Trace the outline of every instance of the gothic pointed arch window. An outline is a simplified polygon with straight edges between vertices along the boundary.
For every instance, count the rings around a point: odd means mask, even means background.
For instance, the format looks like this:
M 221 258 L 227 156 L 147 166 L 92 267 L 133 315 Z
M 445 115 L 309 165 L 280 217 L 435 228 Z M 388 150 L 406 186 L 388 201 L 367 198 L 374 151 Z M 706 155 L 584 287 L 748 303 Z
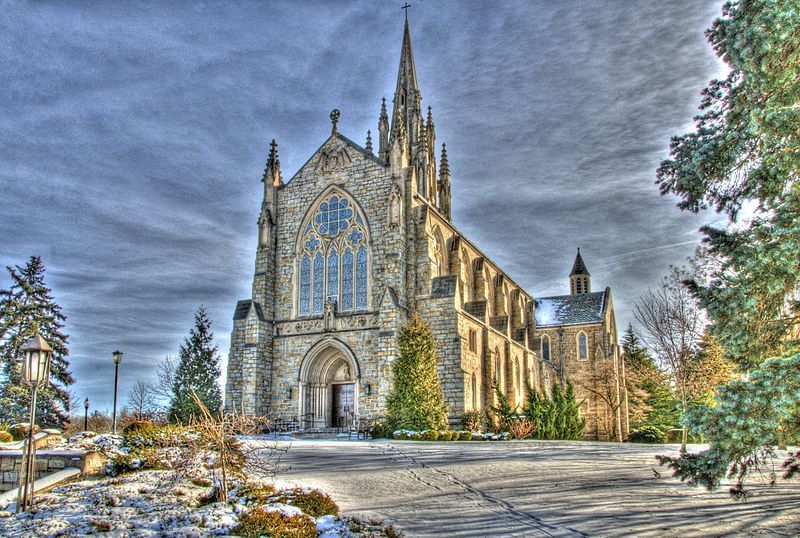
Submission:
M 327 298 L 331 300 L 339 312 L 349 312 L 368 308 L 369 298 L 369 263 L 370 259 L 369 232 L 365 217 L 353 199 L 343 191 L 334 189 L 328 191 L 315 202 L 301 226 L 297 242 L 297 276 L 296 281 L 297 315 L 302 317 L 321 315 Z
M 543 335 L 541 341 L 541 358 L 545 361 L 550 362 L 550 337 L 547 335 Z
M 443 237 L 438 227 L 433 230 L 432 237 L 433 251 L 434 261 L 433 259 L 432 277 L 439 277 L 447 274 L 447 269 L 446 256 Z
M 588 360 L 588 338 L 585 332 L 582 331 L 577 334 L 577 356 L 578 360 Z

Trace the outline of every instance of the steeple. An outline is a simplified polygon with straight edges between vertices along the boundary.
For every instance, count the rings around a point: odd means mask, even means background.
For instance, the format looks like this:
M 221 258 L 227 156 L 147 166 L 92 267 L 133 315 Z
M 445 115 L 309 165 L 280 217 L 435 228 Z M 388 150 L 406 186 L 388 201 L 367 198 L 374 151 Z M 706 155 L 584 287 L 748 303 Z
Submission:
M 439 195 L 439 208 L 448 220 L 451 220 L 451 206 L 450 183 L 450 172 L 446 149 L 446 146 L 443 142 L 441 156 L 438 187 Z
M 408 21 L 406 17 L 395 95 L 393 99 L 392 132 L 397 131 L 395 122 L 402 121 L 407 139 L 407 149 L 410 154 L 410 161 L 413 162 L 413 155 L 416 151 L 416 147 L 419 141 L 420 131 L 424 121 L 421 112 L 421 99 L 417 82 Z
M 570 294 L 573 295 L 591 293 L 591 277 L 581 256 L 579 247 L 576 256 L 569 278 L 570 282 Z

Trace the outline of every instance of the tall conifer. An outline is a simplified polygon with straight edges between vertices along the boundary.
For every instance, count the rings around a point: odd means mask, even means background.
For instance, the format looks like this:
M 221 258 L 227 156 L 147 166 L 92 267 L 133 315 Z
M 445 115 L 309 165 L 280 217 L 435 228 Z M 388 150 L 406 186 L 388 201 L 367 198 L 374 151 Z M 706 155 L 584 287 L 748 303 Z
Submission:
M 750 0 L 726 2 L 722 15 L 706 33 L 710 43 L 729 68 L 726 79 L 712 81 L 705 90 L 693 131 L 672 139 L 670 159 L 664 161 L 657 172 L 661 191 L 680 196 L 679 208 L 695 212 L 710 206 L 728 213 L 731 225 L 725 228 L 705 227 L 705 250 L 700 257 L 711 275 L 707 280 L 690 283 L 711 321 L 708 332 L 720 342 L 727 358 L 736 362 L 747 373 L 746 382 L 732 382 L 718 390 L 715 406 L 695 408 L 689 418 L 697 433 L 703 434 L 711 447 L 702 453 L 663 458 L 681 478 L 713 488 L 727 475 L 738 477 L 733 493 L 741 493 L 744 479 L 765 460 L 788 426 L 800 421 L 800 378 L 797 374 L 800 357 L 800 183 L 800 80 L 797 75 L 800 62 L 800 14 L 796 0 Z M 785 463 L 789 471 L 796 468 L 799 453 Z M 740 219 L 743 207 L 751 208 L 753 214 Z
M 44 427 L 61 427 L 68 419 L 70 397 L 67 388 L 75 382 L 69 368 L 68 337 L 63 331 L 66 318 L 52 296 L 51 291 L 45 284 L 44 277 L 45 269 L 40 257 L 32 256 L 24 267 L 7 267 L 12 283 L 10 289 L 0 292 L 0 360 L 2 364 L 2 379 L 0 389 L 0 421 L 12 423 L 27 421 L 29 411 L 30 389 L 21 383 L 21 359 L 19 349 L 30 338 L 39 333 L 53 349 L 51 363 L 50 382 L 39 391 L 37 401 L 37 423 Z
M 186 422 L 201 411 L 192 397 L 193 391 L 212 414 L 216 416 L 221 412 L 222 404 L 221 392 L 217 382 L 220 376 L 220 360 L 217 347 L 213 342 L 213 334 L 211 330 L 211 322 L 204 307 L 200 306 L 195 316 L 195 324 L 180 348 L 178 366 L 176 370 L 173 386 L 173 395 L 169 411 L 170 420 Z
M 434 336 L 426 325 L 416 312 L 399 334 L 398 343 L 400 355 L 393 363 L 393 388 L 387 402 L 388 413 L 387 421 L 392 428 L 416 430 L 437 429 L 445 428 L 447 424 L 445 403 L 438 376 L 437 359 Z

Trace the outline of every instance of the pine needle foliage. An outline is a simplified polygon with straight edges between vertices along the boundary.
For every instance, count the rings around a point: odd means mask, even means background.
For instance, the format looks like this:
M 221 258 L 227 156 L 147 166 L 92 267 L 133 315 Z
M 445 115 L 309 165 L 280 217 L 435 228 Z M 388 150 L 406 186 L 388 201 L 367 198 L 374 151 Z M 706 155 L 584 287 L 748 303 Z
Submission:
M 221 391 L 217 383 L 221 372 L 217 346 L 213 342 L 213 334 L 211 330 L 211 322 L 204 307 L 200 306 L 195 315 L 195 324 L 180 348 L 178 366 L 176 370 L 172 390 L 172 398 L 169 410 L 170 420 L 187 423 L 194 417 L 204 413 L 203 409 L 197 404 L 197 400 L 201 401 L 209 413 L 215 416 L 220 413 L 222 405 Z
M 394 429 L 423 430 L 443 430 L 447 424 L 445 403 L 439 380 L 435 339 L 429 328 L 420 318 L 418 314 L 414 313 L 406 326 L 401 329 L 398 337 L 399 357 L 393 362 L 393 387 L 387 401 L 387 423 Z
M 567 382 L 566 390 L 562 391 L 559 384 L 555 384 L 552 389 L 552 397 L 549 396 L 546 390 L 539 391 L 526 382 L 525 388 L 526 400 L 522 409 L 524 416 L 534 424 L 533 438 L 549 440 L 572 440 L 581 439 L 586 426 L 586 419 L 580 417 L 580 403 L 576 399 L 572 382 Z
M 497 432 L 508 431 L 510 423 L 514 420 L 518 407 L 512 407 L 510 401 L 510 396 L 502 391 L 499 382 L 495 379 L 493 383 L 493 388 L 497 402 L 497 406 L 489 406 L 492 416 L 492 421 Z
M 709 278 L 687 282 L 709 315 L 709 332 L 721 344 L 726 358 L 736 363 L 749 380 L 732 382 L 718 389 L 714 407 L 703 405 L 693 408 L 686 420 L 710 445 L 709 450 L 676 458 L 662 458 L 679 477 L 713 490 L 724 476 L 737 477 L 737 486 L 730 492 L 737 496 L 744 496 L 744 479 L 755 469 L 759 469 L 772 452 L 772 444 L 799 423 L 800 381 L 797 355 L 800 350 L 800 136 L 800 79 L 797 75 L 800 62 L 800 14 L 796 0 L 744 0 L 726 2 L 721 16 L 706 33 L 710 44 L 730 68 L 726 79 L 712 81 L 705 89 L 694 131 L 671 139 L 670 158 L 661 163 L 657 178 L 662 192 L 680 196 L 679 208 L 695 212 L 711 206 L 728 214 L 730 221 L 726 228 L 704 227 L 705 240 L 699 258 L 710 274 Z M 742 207 L 752 210 L 750 215 L 742 215 Z
M 37 421 L 42 427 L 61 428 L 68 422 L 70 398 L 68 387 L 74 383 L 69 363 L 68 337 L 64 330 L 65 317 L 45 283 L 45 268 L 40 257 L 32 256 L 25 266 L 6 267 L 13 285 L 8 289 L 0 291 L 0 363 L 2 367 L 2 380 L 0 384 L 0 422 L 13 423 L 26 422 L 29 414 L 30 390 L 21 380 L 21 362 L 20 347 L 31 337 L 40 334 L 53 349 L 51 361 L 50 382 L 39 390 L 37 400 Z

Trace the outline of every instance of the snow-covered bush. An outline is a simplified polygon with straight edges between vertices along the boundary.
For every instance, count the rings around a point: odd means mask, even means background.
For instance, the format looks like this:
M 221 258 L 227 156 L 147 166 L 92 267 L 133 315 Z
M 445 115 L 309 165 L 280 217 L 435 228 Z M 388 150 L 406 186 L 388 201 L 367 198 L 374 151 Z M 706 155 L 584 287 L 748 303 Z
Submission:
M 339 514 L 339 507 L 329 495 L 317 489 L 293 488 L 294 489 L 282 490 L 272 495 L 268 499 L 270 503 L 279 503 L 298 507 L 306 514 L 316 518 L 327 515 L 333 515 L 335 516 Z
M 275 538 L 317 538 L 317 527 L 314 519 L 298 511 L 290 511 L 274 507 L 259 507 L 248 512 L 240 518 L 240 523 L 234 530 L 235 534 L 244 538 L 267 536 Z

